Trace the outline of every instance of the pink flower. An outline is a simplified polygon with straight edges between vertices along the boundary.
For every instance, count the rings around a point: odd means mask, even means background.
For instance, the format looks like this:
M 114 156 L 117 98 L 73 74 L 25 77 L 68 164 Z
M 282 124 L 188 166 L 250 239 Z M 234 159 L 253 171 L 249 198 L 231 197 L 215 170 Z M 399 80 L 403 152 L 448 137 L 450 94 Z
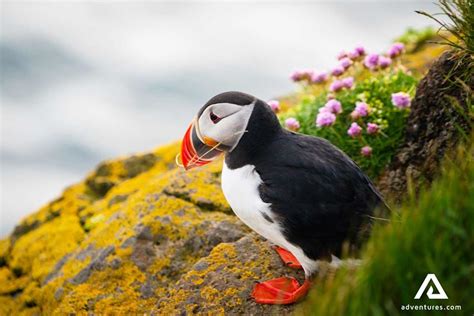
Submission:
M 301 71 L 297 70 L 296 70 L 291 73 L 290 78 L 292 81 L 297 82 L 301 80 L 302 80 L 302 75 Z
M 338 60 L 342 60 L 340 59 L 347 57 L 347 53 L 346 51 L 342 51 L 338 53 L 337 58 Z
M 350 89 L 353 87 L 354 82 L 354 78 L 352 77 L 347 77 L 342 79 L 342 83 L 345 88 Z
M 370 134 L 375 134 L 379 131 L 380 127 L 377 124 L 373 123 L 368 123 L 367 126 L 367 133 Z
M 356 47 L 355 48 L 354 50 L 359 53 L 360 57 L 361 56 L 366 54 L 366 51 L 364 47 L 360 45 Z
M 359 46 L 356 47 L 351 51 L 347 53 L 347 57 L 348 57 L 353 60 L 363 56 L 366 54 L 365 48 L 364 47 L 359 45 Z
M 360 114 L 358 112 L 354 110 L 350 115 L 353 120 L 356 120 L 360 118 Z
M 340 67 L 341 65 L 344 69 L 348 69 L 353 63 L 351 59 L 346 57 L 345 57 L 340 60 Z
M 300 124 L 296 118 L 290 117 L 285 120 L 285 126 L 290 130 L 295 131 L 299 130 L 300 126 Z
M 311 70 L 295 70 L 290 76 L 291 80 L 292 80 L 295 82 L 297 82 L 305 80 L 311 80 L 312 74 L 313 76 L 313 71 Z
M 332 99 L 328 101 L 323 108 L 328 109 L 330 113 L 336 114 L 340 114 L 342 111 L 342 107 L 340 102 L 335 99 Z
M 357 51 L 353 50 L 354 51 L 350 51 L 348 54 L 348 56 L 351 60 L 355 60 L 359 58 L 360 56 L 360 55 Z
M 345 70 L 345 68 L 343 66 L 339 65 L 335 67 L 331 72 L 332 75 L 335 76 L 339 76 L 343 74 Z
M 349 136 L 354 138 L 360 135 L 362 131 L 362 128 L 355 122 L 353 122 L 347 132 Z
M 366 157 L 368 157 L 372 155 L 372 148 L 369 146 L 365 146 L 361 148 L 361 154 Z
M 327 126 L 331 126 L 335 121 L 336 120 L 336 116 L 327 109 L 326 110 L 319 112 L 316 119 L 316 125 L 319 127 Z
M 324 82 L 328 79 L 328 75 L 327 72 L 316 72 L 312 74 L 311 78 L 311 82 L 314 83 L 320 83 Z
M 405 47 L 406 46 L 402 43 L 398 42 L 396 43 L 395 43 L 390 47 L 388 51 L 388 55 L 392 58 L 398 56 L 404 51 Z
M 356 102 L 356 106 L 354 112 L 356 112 L 357 113 L 359 117 L 363 117 L 367 116 L 369 111 L 369 107 L 367 103 L 363 102 Z
M 270 106 L 274 113 L 278 113 L 280 110 L 280 102 L 277 100 L 271 100 L 266 103 Z
M 404 92 L 399 92 L 397 93 L 393 93 L 391 96 L 392 104 L 398 108 L 403 109 L 401 108 L 406 108 L 410 107 L 411 103 L 410 95 Z
M 349 89 L 353 87 L 354 82 L 354 78 L 352 77 L 347 77 L 340 80 L 334 80 L 331 84 L 329 88 L 329 89 L 331 92 L 335 92 L 339 91 L 344 88 L 345 88 Z
M 370 54 L 366 56 L 364 60 L 364 66 L 372 70 L 376 69 L 376 68 L 378 65 L 379 55 L 377 54 Z
M 392 62 L 391 58 L 383 56 L 380 56 L 378 62 L 378 66 L 379 64 L 380 68 L 384 69 L 390 66 Z
M 336 80 L 332 82 L 329 88 L 330 91 L 332 92 L 336 92 L 344 88 L 344 84 L 342 80 Z

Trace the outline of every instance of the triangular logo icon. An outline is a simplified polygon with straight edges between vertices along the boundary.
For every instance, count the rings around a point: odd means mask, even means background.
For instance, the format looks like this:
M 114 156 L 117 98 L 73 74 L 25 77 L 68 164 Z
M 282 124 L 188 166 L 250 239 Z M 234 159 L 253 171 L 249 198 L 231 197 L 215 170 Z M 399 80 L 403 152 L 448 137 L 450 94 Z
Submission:
M 415 296 L 414 299 L 420 299 L 423 294 L 431 281 L 436 288 L 437 292 L 438 293 L 433 293 L 433 286 L 430 286 L 427 292 L 427 295 L 429 299 L 448 299 L 448 298 L 443 288 L 437 278 L 435 274 L 427 274 L 427 275 Z

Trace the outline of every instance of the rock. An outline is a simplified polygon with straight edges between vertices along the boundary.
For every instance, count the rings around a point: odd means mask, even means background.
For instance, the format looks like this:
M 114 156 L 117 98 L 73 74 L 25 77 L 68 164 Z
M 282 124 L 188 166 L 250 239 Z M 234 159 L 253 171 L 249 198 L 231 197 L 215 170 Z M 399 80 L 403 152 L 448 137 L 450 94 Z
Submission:
M 188 201 L 198 206 L 205 211 L 213 211 L 217 210 L 228 213 L 232 213 L 232 212 L 221 191 L 216 191 L 212 188 L 220 187 L 220 166 L 222 162 L 218 160 L 219 168 L 212 169 L 207 173 L 205 174 L 193 172 L 184 173 L 180 172 L 171 173 L 168 179 L 169 183 L 165 187 L 163 193 Z
M 100 271 L 104 269 L 106 265 L 104 260 L 115 250 L 115 246 L 109 246 L 99 251 L 98 251 L 97 255 L 95 255 L 93 260 L 69 281 L 75 285 L 81 284 L 87 281 L 90 276 L 94 270 Z M 121 260 L 117 258 L 113 260 Z
M 188 272 L 183 275 L 175 285 L 169 288 L 167 296 L 161 299 L 153 311 L 157 314 L 191 314 L 198 313 L 206 315 L 226 314 L 237 315 L 248 315 L 289 314 L 295 306 L 277 306 L 256 304 L 249 296 L 256 282 L 284 276 L 292 276 L 298 278 L 300 281 L 304 280 L 304 273 L 300 270 L 295 270 L 285 266 L 267 241 L 263 241 L 256 234 L 252 233 L 232 243 L 222 243 L 213 249 L 210 255 L 198 261 Z
M 113 187 L 118 183 L 127 179 L 133 178 L 153 167 L 160 158 L 153 153 L 148 153 L 141 155 L 135 155 L 120 161 L 109 162 L 105 162 L 99 165 L 95 172 L 86 179 L 86 185 L 95 193 L 99 196 L 103 196 Z M 123 198 L 125 196 L 117 196 L 117 200 Z M 111 200 L 110 203 L 115 204 L 116 200 Z
M 148 170 L 155 165 L 155 163 L 161 158 L 152 153 L 148 153 L 143 155 L 137 156 L 132 156 L 124 160 L 123 163 L 127 178 L 132 178 Z
M 25 219 L 10 237 L 0 242 L 0 314 L 38 313 L 47 314 L 57 313 L 124 314 L 149 313 L 157 308 L 157 303 L 200 259 L 208 256 L 214 248 L 223 243 L 233 243 L 250 232 L 230 211 L 220 189 L 220 163 L 212 164 L 202 169 L 184 173 L 173 162 L 180 145 L 175 144 L 163 147 L 152 153 L 104 162 L 84 181 L 66 189 L 61 197 L 47 205 Z M 105 190 L 96 186 L 100 181 L 114 184 Z

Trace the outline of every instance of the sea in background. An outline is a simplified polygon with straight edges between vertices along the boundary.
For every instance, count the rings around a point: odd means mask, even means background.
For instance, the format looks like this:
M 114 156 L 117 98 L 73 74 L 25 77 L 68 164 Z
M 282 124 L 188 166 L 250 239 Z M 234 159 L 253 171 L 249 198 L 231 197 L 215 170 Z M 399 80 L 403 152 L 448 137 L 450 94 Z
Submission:
M 329 69 L 335 65 L 337 52 L 362 44 L 371 52 L 383 52 L 395 37 L 403 33 L 406 26 L 423 27 L 432 24 L 428 19 L 417 14 L 413 10 L 440 11 L 429 1 L 416 1 L 274 2 L 267 1 L 256 4 L 241 2 L 193 2 L 187 3 L 133 2 L 0 2 L 1 168 L 1 188 L 0 237 L 9 233 L 20 219 L 59 195 L 66 186 L 80 180 L 102 160 L 136 152 L 146 151 L 180 138 L 198 109 L 213 95 L 228 90 L 240 90 L 267 100 L 295 90 L 295 86 L 288 78 L 291 71 L 301 68 Z

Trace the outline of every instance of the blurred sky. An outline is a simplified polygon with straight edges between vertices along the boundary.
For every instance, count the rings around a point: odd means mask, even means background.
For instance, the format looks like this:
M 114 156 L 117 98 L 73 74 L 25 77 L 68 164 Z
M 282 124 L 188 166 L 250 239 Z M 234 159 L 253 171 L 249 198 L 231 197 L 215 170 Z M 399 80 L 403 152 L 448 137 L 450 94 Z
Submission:
M 428 19 L 413 13 L 417 8 L 436 13 L 438 9 L 429 1 L 395 2 L 263 2 L 259 4 L 228 2 L 161 3 L 157 2 L 1 2 L 0 59 L 1 83 L 1 190 L 0 236 L 8 234 L 21 218 L 60 194 L 64 187 L 82 179 L 99 161 L 119 155 L 149 150 L 159 145 L 178 139 L 198 109 L 212 96 L 225 90 L 240 90 L 267 99 L 292 91 L 295 87 L 287 78 L 293 69 L 310 67 L 323 70 L 334 66 L 337 52 L 362 44 L 374 52 L 385 50 L 393 39 L 410 26 L 419 27 L 432 24 Z

